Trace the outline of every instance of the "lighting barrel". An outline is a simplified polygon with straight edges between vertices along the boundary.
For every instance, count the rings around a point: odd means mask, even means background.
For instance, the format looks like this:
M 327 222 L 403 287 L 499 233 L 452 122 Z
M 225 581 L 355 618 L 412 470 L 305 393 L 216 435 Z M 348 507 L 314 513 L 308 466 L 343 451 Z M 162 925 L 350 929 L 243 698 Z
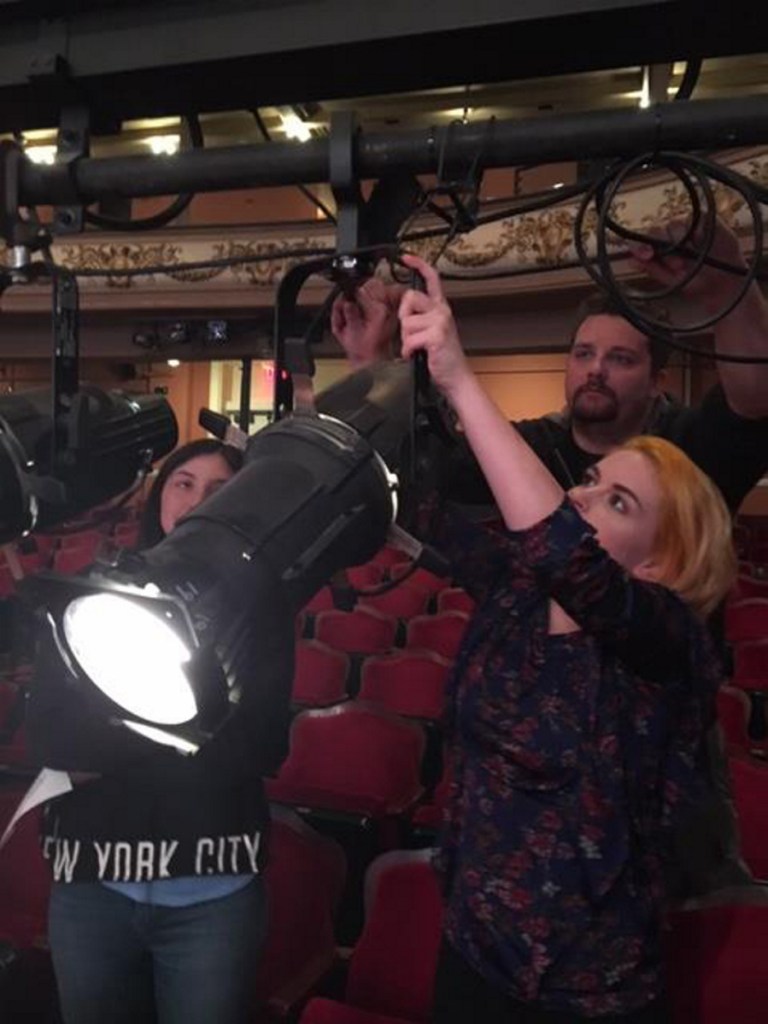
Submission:
M 0 543 L 5 543 L 35 528 L 51 528 L 130 489 L 141 472 L 174 448 L 179 437 L 175 417 L 166 399 L 156 395 L 130 395 L 85 386 L 69 399 L 62 412 L 54 415 L 52 393 L 47 389 L 0 396 Z

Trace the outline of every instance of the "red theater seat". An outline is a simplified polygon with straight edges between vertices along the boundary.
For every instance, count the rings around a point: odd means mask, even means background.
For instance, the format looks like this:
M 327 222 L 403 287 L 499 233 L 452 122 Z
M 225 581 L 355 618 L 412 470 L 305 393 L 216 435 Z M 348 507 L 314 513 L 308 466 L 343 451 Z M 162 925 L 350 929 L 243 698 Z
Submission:
M 400 619 L 407 620 L 426 611 L 430 597 L 427 591 L 403 583 L 397 585 L 392 589 L 373 596 L 363 596 L 359 599 L 363 605 L 374 609 L 388 616 L 393 616 Z
M 330 610 L 319 612 L 315 620 L 315 638 L 333 648 L 350 653 L 369 654 L 382 652 L 390 649 L 394 646 L 397 628 L 396 620 L 371 609 L 360 606 L 352 611 Z
M 754 598 L 768 599 L 768 578 L 760 578 L 740 571 L 730 595 L 731 602 Z
M 738 818 L 742 847 L 742 854 L 755 878 L 764 881 L 768 881 L 768 765 L 749 758 L 731 757 L 729 763 L 733 797 Z
M 437 612 L 455 611 L 459 611 L 469 615 L 473 613 L 476 607 L 476 603 L 464 589 L 459 587 L 448 587 L 441 591 L 437 596 Z
M 319 834 L 294 813 L 284 808 L 273 807 L 269 858 L 265 873 L 269 919 L 266 944 L 259 958 L 256 981 L 257 1001 L 279 1017 L 285 1016 L 332 967 L 337 957 L 333 921 L 345 882 L 346 860 L 341 846 L 335 841 Z
M 408 623 L 406 633 L 406 648 L 430 651 L 452 661 L 458 652 L 469 618 L 466 614 L 456 611 L 449 611 L 437 614 L 417 616 Z
M 453 774 L 450 760 L 445 751 L 443 759 L 443 767 L 442 776 L 435 787 L 430 800 L 417 806 L 412 815 L 412 823 L 415 829 L 419 829 L 431 832 L 435 832 L 442 826 L 443 812 L 449 796 L 449 792 Z
M 42 856 L 39 844 L 40 808 L 34 808 L 17 823 L 16 829 L 0 852 L 0 938 L 21 949 L 40 947 L 46 945 L 48 904 L 51 882 L 49 869 Z M 14 784 L 0 787 L 0 835 L 1 835 L 28 787 Z
M 385 545 L 372 557 L 371 562 L 385 570 L 389 570 L 392 566 L 403 562 L 404 558 L 404 554 L 402 550 L 386 545 Z
M 289 754 L 276 779 L 266 781 L 267 791 L 271 800 L 308 810 L 338 812 L 357 817 L 379 819 L 400 814 L 409 809 L 421 795 L 420 768 L 425 742 L 422 730 L 415 724 L 360 702 L 352 701 L 326 709 L 301 712 L 292 722 Z
M 376 586 L 382 581 L 385 570 L 384 566 L 373 561 L 357 566 L 350 567 L 345 570 L 346 577 L 349 584 L 356 589 L 362 590 Z
M 330 586 L 322 586 L 311 598 L 304 607 L 304 611 L 311 614 L 317 614 L 322 611 L 333 609 L 335 605 L 333 594 Z
M 761 640 L 744 641 L 736 644 L 733 649 L 734 669 L 731 684 L 744 690 L 761 691 L 768 690 L 768 638 Z
M 725 613 L 725 636 L 729 643 L 734 644 L 753 640 L 768 639 L 768 599 L 762 598 L 748 598 L 727 603 Z
M 717 716 L 729 754 L 747 754 L 752 746 L 748 732 L 748 727 L 751 711 L 751 705 L 748 697 L 742 690 L 731 686 L 722 686 L 717 693 Z
M 436 721 L 442 717 L 445 685 L 450 669 L 450 662 L 440 656 L 427 651 L 409 651 L 403 650 L 381 655 L 368 656 L 363 663 L 361 673 L 360 699 L 373 703 L 397 714 Z
M 295 652 L 295 669 L 292 692 L 292 699 L 294 703 L 310 707 L 322 707 L 335 704 L 346 698 L 346 684 L 349 672 L 349 660 L 347 655 L 316 640 L 302 639 L 297 642 Z
M 679 911 L 669 915 L 665 937 L 667 950 L 667 965 L 674 1024 L 763 1024 L 768 1018 L 768 971 L 765 966 L 768 947 L 768 905 L 724 905 L 689 911 Z
M 393 581 L 403 576 L 403 581 L 414 587 L 434 594 L 445 588 L 449 584 L 449 580 L 421 567 L 410 573 L 412 563 L 409 560 L 391 565 L 390 572 L 390 577 Z
M 378 857 L 369 867 L 366 877 L 366 916 L 364 928 L 351 956 L 344 1002 L 317 999 L 310 1001 L 301 1018 L 301 1024 L 374 1024 L 380 1022 L 404 1021 L 426 1024 L 431 1019 L 432 991 L 442 928 L 442 902 L 436 878 L 429 862 L 431 851 L 394 851 Z

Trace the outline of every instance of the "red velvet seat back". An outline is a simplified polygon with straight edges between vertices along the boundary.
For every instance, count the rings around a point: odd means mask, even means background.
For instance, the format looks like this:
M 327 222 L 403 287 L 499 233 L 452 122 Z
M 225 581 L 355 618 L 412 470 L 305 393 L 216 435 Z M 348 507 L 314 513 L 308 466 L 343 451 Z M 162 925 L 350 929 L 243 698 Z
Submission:
M 296 815 L 284 809 L 273 809 L 268 863 L 265 872 L 269 915 L 267 940 L 258 962 L 256 988 L 259 1001 L 268 1004 L 280 1014 L 287 1012 L 332 965 L 336 955 L 334 916 L 345 882 L 346 862 L 343 850 L 337 842 L 316 832 Z
M 417 616 L 407 624 L 407 647 L 413 649 L 422 649 L 430 651 L 450 660 L 454 659 L 459 649 L 469 619 L 467 615 L 456 611 L 451 611 L 430 615 Z
M 742 847 L 742 854 L 754 876 L 761 880 L 768 880 L 768 765 L 744 758 L 732 757 L 729 761 L 733 797 L 737 814 Z M 765 953 L 768 957 L 768 946 Z
M 380 857 L 368 869 L 367 888 L 368 904 L 364 929 L 355 947 L 350 964 L 345 1001 L 353 1006 L 424 1023 L 430 1020 L 434 979 L 442 927 L 442 901 L 436 877 L 429 861 L 429 851 L 411 852 L 397 851 Z
M 293 702 L 315 707 L 325 706 L 336 703 L 344 699 L 346 695 L 346 683 L 349 671 L 349 658 L 342 652 L 331 648 L 317 640 L 302 640 L 297 641 L 295 652 L 295 668 L 292 692 Z
M 737 905 L 713 907 L 692 911 L 674 913 L 669 916 L 666 936 L 668 974 L 674 1024 L 763 1024 L 768 1018 L 768 971 L 765 964 L 768 947 L 768 906 Z
M 0 939 L 8 941 L 20 948 L 38 947 L 45 943 L 47 932 L 47 917 L 51 880 L 50 870 L 42 856 L 39 843 L 40 823 L 40 808 L 35 808 L 20 819 L 14 832 L 0 851 Z M 0 833 L 1 835 L 28 787 L 13 785 L 0 788 Z
M 371 816 L 396 815 L 411 806 L 421 793 L 420 768 L 425 742 L 422 730 L 414 724 L 365 704 L 352 701 L 326 709 L 301 712 L 291 726 L 290 752 L 276 779 L 267 781 L 267 789 L 271 799 L 283 803 Z
M 330 610 L 319 612 L 315 620 L 315 638 L 335 649 L 352 653 L 377 653 L 391 649 L 394 645 L 397 627 L 396 620 L 365 607 L 358 607 L 352 611 Z
M 768 598 L 747 598 L 745 599 L 727 603 L 725 614 L 725 637 L 731 643 L 739 643 L 746 640 L 768 639 Z
M 384 655 L 369 656 L 362 665 L 360 699 L 372 702 L 398 714 L 435 720 L 442 716 L 445 686 L 450 669 L 450 663 L 438 655 L 425 651 L 399 651 Z

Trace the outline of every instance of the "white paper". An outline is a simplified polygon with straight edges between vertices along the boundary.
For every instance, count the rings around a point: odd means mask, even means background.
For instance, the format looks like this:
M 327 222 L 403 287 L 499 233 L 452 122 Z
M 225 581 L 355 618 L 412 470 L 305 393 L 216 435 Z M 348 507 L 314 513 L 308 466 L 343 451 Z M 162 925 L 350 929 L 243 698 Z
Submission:
M 43 768 L 37 776 L 21 800 L 12 817 L 0 838 L 0 850 L 4 846 L 13 833 L 19 820 L 32 809 L 42 803 L 71 791 L 74 787 L 70 776 L 67 772 Z

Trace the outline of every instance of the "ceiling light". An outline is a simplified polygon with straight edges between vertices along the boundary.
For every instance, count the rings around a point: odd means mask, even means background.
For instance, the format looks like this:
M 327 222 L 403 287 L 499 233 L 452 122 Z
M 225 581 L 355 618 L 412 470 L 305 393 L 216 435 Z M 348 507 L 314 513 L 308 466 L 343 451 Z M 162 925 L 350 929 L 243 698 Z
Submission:
M 180 136 L 177 134 L 166 134 L 162 135 L 154 135 L 142 140 L 144 144 L 148 146 L 153 155 L 159 156 L 163 155 L 170 156 L 175 154 L 179 151 L 180 145 Z
M 181 365 L 181 361 L 175 358 L 171 358 L 167 360 L 167 365 L 171 368 L 177 368 Z
M 639 105 L 640 109 L 647 109 L 650 105 L 651 101 L 650 92 L 650 67 L 645 65 L 642 70 L 642 84 L 640 92 Z
M 280 113 L 281 123 L 281 129 L 287 138 L 302 142 L 306 142 L 312 137 L 311 126 L 292 111 Z
M 56 145 L 26 145 L 24 148 L 24 154 L 32 163 L 43 165 L 54 165 L 57 151 Z
M 473 107 L 461 107 L 459 108 L 452 108 L 444 110 L 443 114 L 453 120 L 459 120 L 466 124 L 470 116 L 477 112 Z

